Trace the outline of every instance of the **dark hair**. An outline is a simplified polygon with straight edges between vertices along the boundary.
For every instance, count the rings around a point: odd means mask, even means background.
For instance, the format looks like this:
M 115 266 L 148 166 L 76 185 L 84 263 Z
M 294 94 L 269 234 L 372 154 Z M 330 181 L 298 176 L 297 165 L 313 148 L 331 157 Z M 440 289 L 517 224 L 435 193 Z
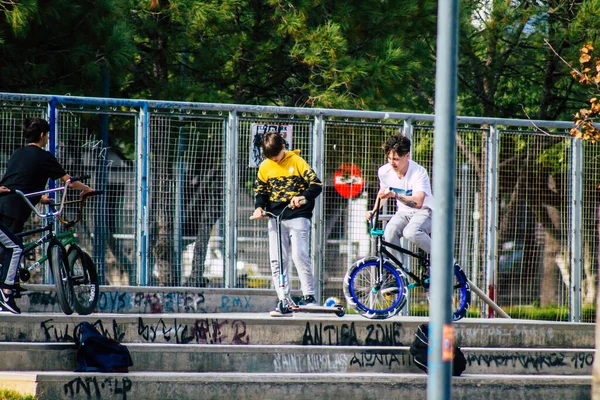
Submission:
M 410 152 L 411 143 L 410 139 L 405 136 L 401 134 L 396 134 L 398 135 L 391 136 L 383 146 L 386 156 L 392 151 L 396 152 L 400 158 Z
M 262 145 L 263 153 L 264 157 L 269 158 L 275 157 L 285 148 L 286 142 L 280 134 L 276 132 L 270 132 L 265 134 L 263 138 Z
M 28 143 L 32 143 L 39 142 L 41 138 L 41 133 L 48 133 L 50 128 L 48 123 L 46 120 L 39 118 L 25 118 L 23 125 L 23 135 Z

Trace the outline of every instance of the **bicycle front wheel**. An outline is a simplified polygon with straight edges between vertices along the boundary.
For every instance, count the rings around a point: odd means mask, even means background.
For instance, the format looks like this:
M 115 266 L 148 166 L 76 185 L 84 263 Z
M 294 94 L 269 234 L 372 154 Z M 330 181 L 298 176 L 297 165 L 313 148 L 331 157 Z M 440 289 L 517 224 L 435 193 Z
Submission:
M 466 275 L 460 266 L 455 263 L 454 268 L 453 300 L 452 311 L 453 309 L 453 320 L 457 321 L 466 316 L 471 300 L 471 290 Z
M 70 270 L 67 255 L 64 246 L 57 240 L 51 240 L 47 250 L 47 254 L 53 277 L 55 284 L 58 302 L 63 312 L 67 315 L 71 315 L 73 312 L 72 303 L 73 305 L 73 289 L 70 277 Z
M 68 254 L 69 265 L 71 270 L 71 278 L 74 296 L 73 299 L 73 305 L 76 312 L 81 315 L 87 315 L 95 311 L 99 300 L 99 283 L 96 269 L 90 256 L 78 246 L 74 244 L 69 247 Z
M 351 306 L 361 315 L 370 319 L 387 319 L 397 314 L 406 304 L 407 281 L 403 271 L 394 263 L 390 260 L 383 260 L 381 277 L 379 273 L 380 259 L 376 257 L 368 257 L 357 261 L 347 270 L 344 280 L 343 288 L 347 303 Z

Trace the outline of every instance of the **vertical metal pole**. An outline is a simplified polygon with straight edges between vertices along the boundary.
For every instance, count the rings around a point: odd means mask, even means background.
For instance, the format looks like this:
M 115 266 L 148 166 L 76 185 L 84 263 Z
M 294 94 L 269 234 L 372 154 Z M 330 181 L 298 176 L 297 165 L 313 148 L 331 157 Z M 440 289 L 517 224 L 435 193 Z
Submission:
M 56 156 L 58 149 L 58 111 L 56 107 L 57 99 L 53 97 L 49 104 L 47 114 L 48 112 L 48 121 L 50 129 L 49 136 L 48 150 Z M 53 277 L 50 268 L 44 268 L 44 279 L 43 277 L 45 283 L 54 283 Z M 56 186 L 54 180 L 49 180 L 48 185 L 50 189 L 54 188 Z M 57 227 L 55 224 L 55 233 L 57 233 Z M 44 251 L 46 251 L 47 245 L 44 246 Z M 54 194 L 51 195 L 54 197 Z
M 410 139 L 412 142 L 413 138 L 413 127 L 412 120 L 413 119 L 409 118 L 403 121 L 403 135 Z M 395 252 L 396 255 L 403 264 L 410 270 L 414 270 L 413 265 L 413 258 L 409 257 L 402 253 Z M 411 299 L 411 291 L 409 290 L 406 294 L 407 300 L 404 306 L 400 311 L 400 315 L 407 316 L 409 315 L 409 310 Z M 410 248 L 411 246 L 410 242 L 406 238 L 402 237 L 400 240 L 400 245 L 404 248 Z
M 174 268 L 176 275 L 176 282 L 181 286 L 182 278 L 182 261 L 183 247 L 182 243 L 183 221 L 183 184 L 185 180 L 185 168 L 184 153 L 186 149 L 185 139 L 185 135 L 180 129 L 178 140 L 178 151 L 174 168 L 176 176 L 175 189 L 175 208 L 173 228 L 173 243 L 175 255 L 175 264 Z
M 583 159 L 583 140 L 575 139 L 571 139 L 572 159 L 571 175 L 572 195 L 571 222 L 571 267 L 570 310 L 570 322 L 581 322 L 582 304 L 581 290 L 582 268 L 582 181 Z
M 107 225 L 107 203 L 106 196 L 100 196 L 93 202 L 95 211 L 94 214 L 94 235 L 93 239 L 94 259 L 100 284 L 106 284 L 105 275 L 106 245 Z M 94 188 L 100 190 L 107 192 L 108 161 L 104 158 L 100 158 L 98 167 L 96 171 L 96 180 Z M 98 139 L 102 141 L 102 149 L 108 149 L 109 123 L 109 115 L 105 113 L 99 114 L 99 135 Z M 108 98 L 110 95 L 110 74 L 108 69 L 105 65 L 102 76 L 102 81 L 101 96 Z
M 456 168 L 456 110 L 458 47 L 458 0 L 439 0 L 438 5 L 436 81 L 435 100 L 434 165 L 433 191 L 435 200 L 433 214 L 431 293 L 435 294 L 430 301 L 430 316 L 428 360 L 428 368 L 429 374 L 427 396 L 428 400 L 446 400 L 451 398 L 451 387 L 454 335 L 452 321 L 453 269 L 455 172 Z
M 469 214 L 469 205 L 468 176 L 469 168 L 468 164 L 464 163 L 461 168 L 462 172 L 461 180 L 460 203 L 461 227 L 459 236 L 460 246 L 460 263 L 466 273 L 470 270 L 469 265 L 468 249 L 469 241 L 468 226 Z
M 409 118 L 403 121 L 403 135 L 407 137 L 412 140 L 413 132 L 413 127 L 412 120 L 413 119 Z
M 486 242 L 485 281 L 490 299 L 496 301 L 495 284 L 495 280 L 497 264 L 497 234 L 498 228 L 497 224 L 498 202 L 498 173 L 499 135 L 496 124 L 490 126 L 487 147 L 487 193 L 486 228 L 487 233 Z M 486 314 L 490 318 L 494 317 L 494 312 L 492 308 L 488 307 Z
M 229 114 L 225 130 L 226 152 L 225 163 L 226 184 L 225 213 L 225 230 L 224 234 L 225 248 L 224 264 L 225 270 L 225 288 L 233 288 L 236 286 L 237 241 L 237 223 L 238 185 L 238 119 L 236 110 L 232 110 Z
M 311 227 L 311 260 L 313 267 L 315 297 L 318 303 L 322 304 L 323 286 L 325 246 L 326 246 L 324 234 L 323 208 L 324 194 L 316 198 Z M 311 150 L 313 155 L 312 160 L 312 167 L 316 174 L 321 180 L 324 179 L 324 122 L 322 114 L 314 117 L 313 123 L 312 142 Z
M 474 200 L 473 223 L 473 252 L 472 259 L 471 280 L 475 286 L 478 286 L 479 262 L 479 249 L 480 241 L 479 235 L 480 223 L 479 200 L 479 193 L 475 191 Z
M 137 284 L 141 286 L 148 286 L 148 251 L 149 247 L 148 238 L 148 168 L 149 146 L 149 118 L 148 103 L 144 103 L 140 110 L 137 123 L 136 137 L 138 160 L 136 182 L 137 180 L 137 187 L 136 228 L 135 233 L 137 252 Z

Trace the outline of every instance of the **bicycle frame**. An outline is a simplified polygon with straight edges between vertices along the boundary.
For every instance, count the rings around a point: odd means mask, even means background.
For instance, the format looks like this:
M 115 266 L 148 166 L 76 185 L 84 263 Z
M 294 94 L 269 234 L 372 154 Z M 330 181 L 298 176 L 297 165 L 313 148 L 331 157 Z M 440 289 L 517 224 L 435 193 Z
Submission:
M 19 237 L 24 237 L 48 231 L 47 234 L 34 241 L 24 244 L 23 257 L 24 257 L 35 249 L 55 238 L 59 240 L 65 247 L 72 244 L 76 243 L 74 231 L 67 231 L 57 234 L 54 233 L 54 223 L 51 222 L 44 227 L 22 232 L 16 235 Z M 47 261 L 48 257 L 45 253 L 34 263 L 26 268 L 31 272 Z
M 82 216 L 84 207 L 85 199 L 91 196 L 102 194 L 102 191 L 96 191 L 88 193 L 78 200 L 66 201 L 68 187 L 71 182 L 89 178 L 86 176 L 72 178 L 62 187 L 46 190 L 38 192 L 25 194 L 18 190 L 14 191 L 21 197 L 37 216 L 46 221 L 46 226 L 22 232 L 15 235 L 21 238 L 40 233 L 49 232 L 36 240 L 25 244 L 23 251 L 23 257 L 42 245 L 48 243 L 54 239 L 58 239 L 65 247 L 76 242 L 73 232 L 67 231 L 56 234 L 54 231 L 55 225 L 55 221 L 57 220 L 67 227 L 69 227 L 79 222 Z M 62 197 L 60 203 L 58 210 L 55 203 L 47 203 L 48 211 L 42 214 L 28 199 L 28 197 L 57 192 L 62 192 Z M 75 219 L 70 221 L 65 220 L 62 215 L 65 205 L 78 203 L 79 205 Z M 43 254 L 41 258 L 26 269 L 31 272 L 48 260 L 47 254 Z
M 423 280 L 418 276 L 405 267 L 403 263 L 394 256 L 388 249 L 389 248 L 410 256 L 420 261 L 420 267 L 425 270 L 429 265 L 429 261 L 426 257 L 411 251 L 400 246 L 384 240 L 383 237 L 384 231 L 377 228 L 379 218 L 380 200 L 378 197 L 370 222 L 371 224 L 370 235 L 376 237 L 376 254 L 379 260 L 377 273 L 376 276 L 377 277 L 376 288 L 380 287 L 382 283 L 383 269 L 383 265 L 385 260 L 384 256 L 390 259 L 404 271 L 415 283 L 410 283 L 409 288 L 416 286 L 423 286 Z

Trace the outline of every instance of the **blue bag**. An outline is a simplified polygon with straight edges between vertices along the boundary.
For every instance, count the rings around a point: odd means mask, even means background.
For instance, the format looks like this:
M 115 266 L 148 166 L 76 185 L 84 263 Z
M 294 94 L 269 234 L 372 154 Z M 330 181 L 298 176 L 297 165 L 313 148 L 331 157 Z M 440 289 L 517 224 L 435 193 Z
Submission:
M 85 321 L 78 324 L 75 334 L 75 342 L 77 349 L 77 361 L 78 367 L 74 372 L 128 372 L 128 368 L 133 364 L 128 348 L 117 341 L 99 333 L 97 329 L 90 323 Z

